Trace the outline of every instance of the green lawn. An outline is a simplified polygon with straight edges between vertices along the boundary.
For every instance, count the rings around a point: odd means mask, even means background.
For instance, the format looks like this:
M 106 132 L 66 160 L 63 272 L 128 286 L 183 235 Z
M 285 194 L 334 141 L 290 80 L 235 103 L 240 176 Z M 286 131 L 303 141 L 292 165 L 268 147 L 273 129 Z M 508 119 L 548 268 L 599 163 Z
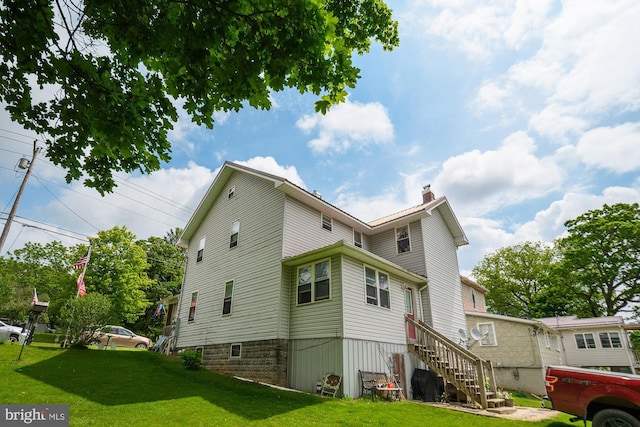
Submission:
M 20 345 L 0 344 L 0 403 L 23 404 L 69 404 L 71 426 L 274 426 L 325 425 L 360 426 L 459 426 L 463 425 L 505 427 L 509 426 L 524 427 L 557 427 L 578 426 L 568 422 L 569 417 L 563 415 L 553 420 L 537 423 L 498 419 L 478 416 L 407 401 L 400 402 L 323 398 L 311 394 L 290 392 L 238 380 L 206 371 L 186 371 L 180 362 L 152 352 L 141 350 L 62 349 L 54 343 L 35 343 L 25 347 L 19 361 Z

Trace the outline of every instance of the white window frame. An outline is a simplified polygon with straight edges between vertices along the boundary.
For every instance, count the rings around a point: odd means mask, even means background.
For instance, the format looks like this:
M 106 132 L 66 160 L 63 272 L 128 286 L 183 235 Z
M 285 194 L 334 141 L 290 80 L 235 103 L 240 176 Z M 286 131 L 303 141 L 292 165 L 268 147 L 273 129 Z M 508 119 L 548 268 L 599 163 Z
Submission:
M 238 246 L 239 242 L 239 240 L 240 220 L 238 219 L 232 223 L 230 239 L 229 244 L 229 249 L 234 248 Z M 235 236 L 235 241 L 234 239 Z
M 495 330 L 495 326 L 493 322 L 483 322 L 477 324 L 477 328 L 484 337 L 478 342 L 480 346 L 498 346 Z
M 196 262 L 198 262 L 202 261 L 203 257 L 203 254 L 206 242 L 206 237 L 202 237 L 199 242 L 199 246 L 197 254 Z
M 198 300 L 198 296 L 199 292 L 197 291 L 193 291 L 191 297 L 191 301 L 189 306 L 188 315 L 188 322 L 192 322 L 196 319 Z M 192 311 L 192 307 L 193 309 L 193 314 Z
M 225 282 L 225 288 L 223 302 L 222 315 L 224 316 L 228 316 L 232 314 L 233 294 L 235 285 L 234 280 L 230 280 Z M 231 288 L 231 292 L 228 296 L 227 292 L 227 289 L 230 284 Z M 228 312 L 224 312 L 227 304 L 227 299 L 229 305 Z
M 597 343 L 593 334 L 593 333 L 588 332 L 590 333 L 574 333 L 574 339 L 576 344 L 576 348 L 579 350 L 585 350 L 596 349 L 597 347 Z M 584 347 L 580 347 L 578 340 L 578 336 L 581 336 L 584 344 Z M 590 335 L 594 346 L 590 346 L 587 340 L 587 335 Z
M 411 252 L 411 247 L 410 228 L 408 224 L 407 225 L 395 228 L 394 230 L 395 232 L 396 250 L 397 254 Z M 406 240 L 408 244 L 408 249 L 401 251 L 400 250 L 400 241 L 403 241 Z M 403 230 L 406 229 L 406 236 L 401 239 L 399 237 L 399 231 Z
M 321 227 L 325 230 L 332 232 L 333 224 L 333 218 L 323 213 L 321 213 Z
M 621 339 L 619 333 L 615 331 L 610 332 L 606 331 L 604 332 L 599 332 L 598 335 L 601 347 L 604 349 L 619 349 L 623 348 Z M 612 339 L 612 334 L 616 335 L 618 345 L 614 347 L 614 343 Z M 607 343 L 608 346 L 605 346 L 605 343 L 603 341 L 603 335 L 606 335 Z
M 229 358 L 232 359 L 240 359 L 242 354 L 242 343 L 233 343 L 230 345 L 230 349 Z M 237 355 L 234 355 L 234 347 L 237 348 Z
M 232 199 L 235 195 L 235 190 L 236 192 L 235 186 L 233 186 L 228 189 L 228 199 Z
M 365 301 L 368 305 L 371 305 L 386 309 L 391 309 L 390 292 L 390 275 L 387 273 L 365 264 L 363 272 L 364 275 Z M 383 305 L 382 301 L 384 294 L 386 298 L 387 305 Z M 374 276 L 372 277 L 369 276 L 367 270 L 373 272 Z M 375 295 L 371 294 L 372 290 Z M 385 277 L 384 281 L 381 277 Z
M 544 331 L 544 334 L 545 344 L 547 348 L 551 348 L 550 338 L 549 333 L 548 331 Z
M 560 346 L 559 339 L 558 335 L 551 333 L 549 334 L 550 340 L 551 348 L 556 350 L 559 351 L 560 351 Z
M 296 305 L 304 305 L 324 301 L 331 300 L 331 265 L 330 258 L 319 260 L 311 263 L 299 266 L 296 269 Z M 300 289 L 304 286 L 305 288 L 309 285 L 310 301 L 300 302 Z M 326 280 L 328 288 L 328 295 L 325 297 L 324 295 L 318 296 L 318 289 L 320 284 L 325 282 Z M 317 276 L 318 273 L 317 266 L 326 263 L 327 265 L 327 270 L 326 275 Z M 309 276 L 302 277 L 300 271 L 307 268 Z M 308 292 L 305 289 L 305 294 Z
M 353 231 L 353 238 L 354 246 L 361 248 L 363 248 L 363 237 L 361 232 L 354 230 Z

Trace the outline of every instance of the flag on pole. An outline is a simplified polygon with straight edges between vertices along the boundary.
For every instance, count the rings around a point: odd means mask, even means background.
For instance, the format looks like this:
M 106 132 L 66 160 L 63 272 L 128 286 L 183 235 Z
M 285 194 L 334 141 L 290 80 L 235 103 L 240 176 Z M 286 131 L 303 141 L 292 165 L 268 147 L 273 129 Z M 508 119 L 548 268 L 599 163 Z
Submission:
M 34 288 L 34 295 L 30 304 L 30 308 L 33 308 L 38 301 L 37 292 L 35 286 Z
M 85 271 L 83 270 L 80 274 L 77 279 L 77 289 L 78 287 L 77 295 L 79 296 L 83 296 L 86 294 L 86 290 L 84 281 L 84 277 Z
M 88 250 L 83 256 L 78 259 L 78 261 L 71 267 L 75 270 L 78 270 L 83 268 L 89 261 L 89 259 L 90 251 Z

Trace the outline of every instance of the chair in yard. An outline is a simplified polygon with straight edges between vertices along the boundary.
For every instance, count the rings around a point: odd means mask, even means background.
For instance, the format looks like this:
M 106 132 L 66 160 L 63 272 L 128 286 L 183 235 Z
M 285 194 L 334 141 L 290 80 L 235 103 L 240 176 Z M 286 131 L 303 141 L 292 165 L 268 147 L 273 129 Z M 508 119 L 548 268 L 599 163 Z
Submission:
M 361 396 L 363 397 L 367 394 L 371 395 L 373 400 L 375 400 L 377 392 L 377 386 L 380 384 L 387 384 L 387 378 L 386 373 L 365 371 L 359 370 L 360 377 L 361 381 Z
M 321 390 L 320 394 L 322 395 L 335 397 L 339 390 L 342 378 L 339 375 L 331 373 L 333 374 L 328 374 L 324 376 Z

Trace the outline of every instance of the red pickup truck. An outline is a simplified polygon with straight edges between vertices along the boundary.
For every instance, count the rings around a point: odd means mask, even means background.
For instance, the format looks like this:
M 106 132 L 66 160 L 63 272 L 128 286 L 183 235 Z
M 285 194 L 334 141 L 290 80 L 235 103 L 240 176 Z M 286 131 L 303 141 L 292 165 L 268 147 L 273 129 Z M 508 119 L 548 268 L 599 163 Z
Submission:
M 593 427 L 625 426 L 640 427 L 640 376 L 636 375 L 562 366 L 548 366 L 545 377 L 547 396 L 551 400 L 554 409 L 577 416 L 570 421 L 585 420 L 591 420 Z

